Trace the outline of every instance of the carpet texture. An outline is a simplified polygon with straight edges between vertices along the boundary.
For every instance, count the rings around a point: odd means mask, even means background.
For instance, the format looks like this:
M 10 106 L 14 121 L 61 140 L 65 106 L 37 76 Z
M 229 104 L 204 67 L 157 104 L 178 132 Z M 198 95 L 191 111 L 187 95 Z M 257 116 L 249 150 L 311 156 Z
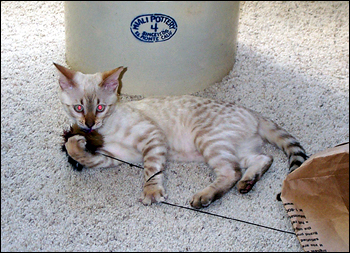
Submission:
M 164 204 L 156 204 L 146 207 L 137 201 L 142 190 L 143 170 L 125 165 L 110 169 L 73 171 L 69 165 L 65 154 L 60 151 L 63 129 L 68 127 L 69 123 L 58 98 L 58 74 L 52 62 L 65 65 L 64 2 L 17 2 L 1 1 L 1 251 L 267 251 L 303 251 L 295 235 L 209 215 Z M 309 155 L 349 140 L 349 2 L 241 2 L 236 62 L 230 74 L 221 81 L 194 95 L 237 103 L 257 111 L 279 124 L 300 140 Z M 283 181 L 288 172 L 287 158 L 281 151 L 267 144 L 265 152 L 274 156 L 274 163 L 249 194 L 242 195 L 234 188 L 204 211 L 238 219 L 286 231 L 293 232 L 291 223 L 281 202 L 275 200 L 276 194 L 280 192 Z M 168 202 L 188 207 L 191 196 L 214 180 L 213 172 L 204 164 L 168 162 L 165 174 L 165 185 L 168 195 Z M 123 95 L 124 100 L 138 99 L 140 97 Z

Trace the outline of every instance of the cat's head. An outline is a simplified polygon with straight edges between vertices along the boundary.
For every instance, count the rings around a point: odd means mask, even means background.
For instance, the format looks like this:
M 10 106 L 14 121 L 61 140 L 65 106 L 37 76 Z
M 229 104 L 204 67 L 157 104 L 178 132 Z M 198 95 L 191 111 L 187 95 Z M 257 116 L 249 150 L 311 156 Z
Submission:
M 118 96 L 117 91 L 119 84 L 120 73 L 125 69 L 123 67 L 119 67 L 113 70 L 94 74 L 84 74 L 80 72 L 71 70 L 58 64 L 54 63 L 60 74 L 59 80 L 60 90 L 59 88 L 60 99 L 66 112 L 72 121 L 78 124 L 79 127 L 86 130 L 95 130 L 102 126 L 104 119 L 108 117 L 118 101 Z

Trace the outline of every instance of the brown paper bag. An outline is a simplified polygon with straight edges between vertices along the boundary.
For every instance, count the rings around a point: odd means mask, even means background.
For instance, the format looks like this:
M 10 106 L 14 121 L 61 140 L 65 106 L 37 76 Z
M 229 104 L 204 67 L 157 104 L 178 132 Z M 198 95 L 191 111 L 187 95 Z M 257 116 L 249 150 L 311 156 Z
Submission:
M 349 143 L 314 154 L 296 170 L 288 175 L 283 183 L 281 194 L 281 198 L 292 223 L 293 227 L 302 247 L 306 251 L 340 251 L 349 252 Z

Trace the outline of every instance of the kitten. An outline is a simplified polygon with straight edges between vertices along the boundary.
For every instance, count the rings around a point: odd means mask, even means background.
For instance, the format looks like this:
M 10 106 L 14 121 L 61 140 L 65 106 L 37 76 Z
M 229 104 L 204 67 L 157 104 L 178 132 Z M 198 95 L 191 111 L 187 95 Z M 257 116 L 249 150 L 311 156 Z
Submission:
M 215 200 L 219 198 L 237 183 L 237 187 L 240 193 L 247 193 L 272 164 L 273 158 L 260 152 L 264 140 L 276 145 L 284 151 L 289 158 L 290 172 L 300 166 L 307 158 L 305 151 L 298 141 L 291 135 L 273 122 L 246 108 L 229 103 L 218 102 L 210 99 L 186 95 L 180 96 L 170 96 L 147 98 L 139 101 L 119 102 L 117 92 L 120 76 L 125 68 L 121 67 L 106 72 L 93 74 L 85 74 L 71 70 L 54 63 L 60 73 L 59 81 L 60 87 L 60 99 L 66 112 L 72 121 L 85 131 L 98 131 L 103 137 L 104 143 L 94 154 L 85 150 L 86 140 L 83 135 L 75 135 L 69 138 L 65 145 L 68 154 L 76 161 L 88 168 L 116 167 L 120 162 L 102 155 L 103 154 L 133 163 L 143 162 L 145 182 L 141 198 L 142 204 L 149 205 L 153 202 L 165 201 L 166 195 L 163 185 L 163 171 L 167 159 L 179 161 L 204 161 L 216 172 L 216 178 L 214 182 L 194 195 L 190 203 L 193 208 L 200 208 L 205 207 Z

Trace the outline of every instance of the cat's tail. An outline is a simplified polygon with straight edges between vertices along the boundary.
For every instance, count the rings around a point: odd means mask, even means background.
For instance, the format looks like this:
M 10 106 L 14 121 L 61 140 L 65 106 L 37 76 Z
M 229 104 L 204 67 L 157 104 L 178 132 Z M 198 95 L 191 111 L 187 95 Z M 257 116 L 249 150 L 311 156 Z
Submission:
M 296 138 L 294 137 L 275 123 L 266 119 L 262 117 L 259 117 L 258 133 L 261 137 L 269 142 L 269 143 L 274 144 L 280 148 L 288 156 L 289 162 L 289 172 L 293 171 L 301 165 L 308 157 L 304 149 Z

